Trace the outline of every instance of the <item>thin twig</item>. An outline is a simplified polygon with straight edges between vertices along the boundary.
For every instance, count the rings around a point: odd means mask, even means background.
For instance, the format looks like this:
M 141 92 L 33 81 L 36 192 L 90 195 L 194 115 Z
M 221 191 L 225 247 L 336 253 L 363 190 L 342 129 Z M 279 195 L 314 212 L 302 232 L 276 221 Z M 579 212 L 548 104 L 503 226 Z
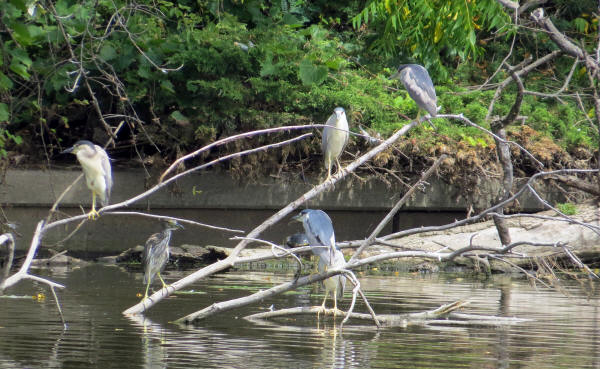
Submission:
M 68 327 L 64 317 L 60 303 L 58 297 L 54 288 L 54 286 L 50 286 L 51 291 L 53 295 L 61 320 L 63 324 L 63 329 L 65 329 L 65 331 Z
M 386 215 L 382 221 L 377 226 L 374 230 L 358 249 L 354 253 L 351 258 L 350 261 L 357 259 L 367 247 L 371 245 L 376 238 L 389 222 L 412 195 L 420 185 L 426 181 L 432 175 L 447 156 L 442 154 L 434 163 L 408 191 L 404 195 Z
M 245 231 L 241 230 L 218 226 L 208 224 L 194 221 L 183 218 L 180 218 L 168 216 L 151 214 L 141 212 L 117 211 L 109 211 L 104 214 L 111 215 L 138 216 L 148 218 L 160 220 L 173 220 L 179 223 L 187 224 L 200 227 L 216 230 L 227 232 L 238 233 L 244 233 Z

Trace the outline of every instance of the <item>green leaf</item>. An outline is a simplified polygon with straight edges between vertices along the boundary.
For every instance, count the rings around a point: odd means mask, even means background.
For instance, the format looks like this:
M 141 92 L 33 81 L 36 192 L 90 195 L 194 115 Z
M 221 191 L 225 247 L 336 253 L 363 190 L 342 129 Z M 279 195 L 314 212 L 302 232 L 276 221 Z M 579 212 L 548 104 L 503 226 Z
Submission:
M 163 80 L 160 85 L 161 85 L 161 88 L 171 93 L 175 94 L 174 85 L 168 80 Z
M 115 59 L 117 56 L 116 50 L 109 44 L 104 44 L 100 50 L 100 56 L 103 60 L 108 61 Z
M 275 64 L 273 64 L 273 57 L 272 53 L 268 52 L 264 61 L 261 62 L 261 67 L 260 76 L 262 77 L 266 77 L 274 74 L 278 71 Z
M 345 61 L 346 60 L 339 58 L 335 58 L 337 59 L 334 59 L 326 61 L 325 65 L 329 68 L 333 70 L 338 70 L 344 65 Z
M 0 103 L 0 122 L 7 122 L 9 119 L 10 115 L 8 105 L 4 103 Z
M 170 114 L 170 117 L 174 120 L 179 124 L 186 125 L 190 123 L 189 118 L 188 118 L 181 113 L 180 111 L 176 110 Z
M 328 73 L 327 67 L 323 66 L 317 66 L 312 63 L 309 59 L 305 58 L 300 64 L 299 69 L 299 77 L 304 85 L 318 85 L 325 81 L 327 77 Z
M 11 138 L 15 144 L 19 145 L 21 144 L 23 140 L 21 136 L 16 135 L 12 135 Z
M 15 39 L 18 43 L 22 45 L 27 46 L 31 45 L 33 40 L 31 36 L 28 28 L 25 24 L 16 22 L 12 24 L 11 25 L 13 30 L 13 34 Z
M 588 22 L 585 19 L 581 18 L 576 18 L 574 21 L 575 28 L 576 28 L 578 32 L 585 33 L 587 33 L 588 26 Z
M 469 41 L 471 45 L 475 45 L 476 41 L 476 36 L 474 31 L 470 31 L 469 34 Z
M 138 69 L 137 73 L 141 78 L 148 79 L 152 76 L 150 70 L 147 65 L 141 65 Z
M 0 72 L 0 91 L 6 91 L 12 88 L 13 87 L 13 83 L 9 77 L 4 74 L 5 73 Z
M 23 12 L 25 12 L 27 11 L 27 7 L 24 0 L 10 0 L 10 3 L 15 7 Z
M 30 79 L 30 75 L 28 72 L 28 67 L 24 64 L 15 59 L 13 59 L 11 64 L 10 66 L 10 70 L 17 74 L 26 80 Z

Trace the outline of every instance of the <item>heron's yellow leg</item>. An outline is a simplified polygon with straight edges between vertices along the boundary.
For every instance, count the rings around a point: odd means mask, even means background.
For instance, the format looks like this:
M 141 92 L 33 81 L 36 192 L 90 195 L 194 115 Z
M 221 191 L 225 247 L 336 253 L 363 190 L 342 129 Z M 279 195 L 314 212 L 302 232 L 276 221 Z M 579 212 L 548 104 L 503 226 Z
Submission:
M 321 310 L 326 316 L 326 309 L 325 305 L 327 297 L 329 292 L 327 290 L 325 293 L 325 299 L 324 299 L 320 309 L 317 312 L 317 319 L 319 319 L 319 317 Z
M 92 203 L 92 208 L 90 212 L 88 214 L 88 219 L 96 220 L 96 217 L 99 217 L 99 213 L 95 210 L 96 198 L 96 193 L 92 191 L 92 196 L 93 200 Z
M 142 300 L 142 301 L 148 298 L 148 292 L 150 284 L 150 281 L 148 281 L 145 292 L 144 296 Z
M 328 167 L 327 165 L 328 173 L 327 178 L 324 180 L 327 181 L 331 179 L 331 163 L 329 163 Z
M 329 294 L 329 291 L 326 291 L 325 293 L 325 297 L 321 306 L 321 308 L 324 312 L 325 314 L 326 312 L 326 301 Z
M 169 285 L 166 284 L 161 275 L 159 271 L 157 274 L 157 275 L 162 283 L 163 287 L 163 288 L 167 288 Z
M 338 158 L 337 160 L 336 158 L 336 163 L 337 169 L 336 174 L 340 173 L 341 171 L 342 166 L 341 165 Z

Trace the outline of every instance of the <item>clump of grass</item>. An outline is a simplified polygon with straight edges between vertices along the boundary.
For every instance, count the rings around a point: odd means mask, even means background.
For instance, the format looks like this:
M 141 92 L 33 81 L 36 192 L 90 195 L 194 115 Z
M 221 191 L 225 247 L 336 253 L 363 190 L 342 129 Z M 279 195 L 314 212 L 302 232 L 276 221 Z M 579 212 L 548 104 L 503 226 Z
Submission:
M 577 214 L 577 210 L 576 205 L 575 205 L 571 203 L 558 203 L 555 205 L 557 209 L 566 215 L 573 215 Z

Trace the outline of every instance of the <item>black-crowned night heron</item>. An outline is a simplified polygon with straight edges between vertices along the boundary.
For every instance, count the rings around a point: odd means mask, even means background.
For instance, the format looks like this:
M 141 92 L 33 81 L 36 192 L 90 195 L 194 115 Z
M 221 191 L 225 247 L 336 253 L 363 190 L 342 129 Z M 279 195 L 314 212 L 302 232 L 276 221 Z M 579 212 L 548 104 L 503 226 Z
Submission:
M 167 286 L 160 273 L 164 270 L 169 258 L 169 244 L 172 231 L 184 228 L 174 220 L 167 220 L 163 222 L 163 228 L 162 232 L 151 235 L 146 242 L 144 249 L 142 261 L 144 268 L 144 283 L 146 286 L 145 293 L 143 299 L 144 301 L 148 296 L 149 286 L 157 275 L 165 289 Z
M 324 157 L 324 162 L 328 172 L 326 180 L 331 179 L 331 168 L 334 161 L 336 162 L 338 173 L 341 167 L 339 162 L 339 158 L 343 151 L 348 141 L 349 135 L 349 128 L 345 111 L 342 107 L 337 107 L 327 121 L 326 126 L 323 131 L 322 140 L 322 150 Z
M 61 153 L 71 153 L 75 155 L 81 166 L 84 173 L 87 186 L 92 192 L 92 208 L 87 217 L 94 219 L 99 215 L 95 208 L 97 196 L 104 207 L 108 204 L 113 184 L 110 161 L 108 155 L 100 146 L 96 145 L 89 141 L 84 140 L 80 140 L 71 147 Z
M 399 66 L 397 72 L 389 78 L 392 79 L 397 79 L 401 81 L 410 96 L 415 102 L 419 108 L 425 110 L 434 118 L 437 114 L 437 98 L 434 85 L 427 71 L 423 66 L 416 64 L 404 64 Z
M 327 214 L 320 210 L 305 209 L 292 219 L 302 222 L 306 235 L 312 247 L 311 251 L 319 257 L 318 269 L 321 274 L 331 268 L 339 268 L 345 264 L 345 260 L 343 254 L 340 249 L 336 247 L 334 231 L 331 220 Z M 321 307 L 322 311 L 326 311 L 325 306 L 328 295 L 332 292 L 334 303 L 334 317 L 337 313 L 337 301 L 338 297 L 342 300 L 346 281 L 346 277 L 342 274 L 338 274 L 323 281 L 325 289 L 325 297 Z

